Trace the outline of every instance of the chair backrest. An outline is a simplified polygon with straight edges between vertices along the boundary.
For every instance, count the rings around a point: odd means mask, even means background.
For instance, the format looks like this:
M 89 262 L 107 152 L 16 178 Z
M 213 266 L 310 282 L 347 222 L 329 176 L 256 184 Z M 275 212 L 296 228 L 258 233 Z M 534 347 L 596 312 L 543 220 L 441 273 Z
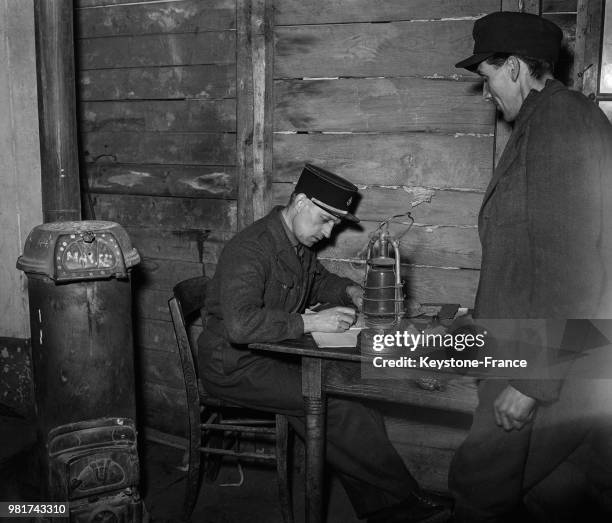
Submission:
M 207 276 L 198 276 L 181 281 L 173 287 L 173 296 L 179 301 L 181 310 L 186 320 L 191 320 L 192 315 L 200 310 L 204 305 L 206 294 L 206 285 L 209 280 Z
M 196 362 L 197 351 L 191 346 L 188 327 L 196 313 L 203 307 L 205 300 L 206 285 L 208 278 L 202 276 L 181 281 L 173 288 L 173 294 L 168 303 L 176 337 L 180 361 L 183 374 L 187 406 L 187 417 L 188 451 L 189 459 L 187 484 L 197 483 L 199 476 L 200 458 L 199 449 L 201 444 L 200 429 L 200 406 L 201 398 L 198 385 Z M 191 514 L 197 499 L 197 489 L 188 488 L 185 503 L 186 514 Z
M 184 280 L 175 285 L 173 289 L 173 296 L 169 301 L 170 312 L 174 328 L 180 354 L 182 359 L 186 349 L 195 361 L 197 357 L 197 352 L 191 345 L 188 330 L 188 326 L 194 319 L 204 305 L 206 294 L 206 285 L 209 279 L 204 275 Z

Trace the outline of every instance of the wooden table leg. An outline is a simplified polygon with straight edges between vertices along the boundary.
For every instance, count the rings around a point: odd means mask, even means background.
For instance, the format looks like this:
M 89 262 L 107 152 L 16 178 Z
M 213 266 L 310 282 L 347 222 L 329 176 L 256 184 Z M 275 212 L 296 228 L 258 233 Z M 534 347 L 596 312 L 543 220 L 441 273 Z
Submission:
M 322 360 L 318 358 L 302 357 L 302 391 L 304 400 L 306 423 L 306 523 L 320 523 L 322 519 L 322 508 L 324 481 L 325 443 L 325 424 L 326 404 L 322 389 Z

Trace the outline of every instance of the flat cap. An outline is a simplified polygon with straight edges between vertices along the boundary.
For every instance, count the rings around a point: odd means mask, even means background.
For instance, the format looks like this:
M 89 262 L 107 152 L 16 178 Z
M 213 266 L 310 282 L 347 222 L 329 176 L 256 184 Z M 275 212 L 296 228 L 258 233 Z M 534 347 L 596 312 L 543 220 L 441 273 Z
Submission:
M 475 71 L 480 63 L 497 53 L 517 54 L 529 57 L 541 59 L 553 64 L 557 61 L 563 36 L 561 29 L 555 23 L 536 15 L 527 13 L 498 11 L 482 17 L 475 22 L 473 30 L 474 46 L 473 55 L 457 63 L 455 67 Z
M 358 187 L 347 180 L 331 172 L 319 167 L 306 163 L 294 190 L 296 194 L 303 193 L 314 203 L 331 214 L 339 218 L 359 223 L 359 219 L 349 212 L 358 194 Z

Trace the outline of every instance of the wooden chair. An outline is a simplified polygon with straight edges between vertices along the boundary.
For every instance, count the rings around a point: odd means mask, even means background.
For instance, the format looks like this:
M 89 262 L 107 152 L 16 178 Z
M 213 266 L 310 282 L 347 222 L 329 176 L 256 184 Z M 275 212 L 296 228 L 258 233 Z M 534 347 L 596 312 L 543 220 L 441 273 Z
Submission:
M 187 400 L 188 420 L 187 476 L 184 509 L 184 518 L 189 521 L 197 500 L 202 475 L 201 464 L 201 454 L 205 456 L 204 472 L 208 478 L 214 480 L 222 456 L 231 456 L 238 460 L 263 462 L 276 465 L 281 513 L 285 523 L 293 523 L 293 515 L 289 485 L 287 452 L 288 448 L 289 429 L 286 416 L 270 414 L 249 409 L 249 419 L 232 418 L 232 413 L 245 414 L 245 407 L 213 397 L 207 393 L 198 378 L 197 347 L 192 346 L 188 328 L 192 321 L 197 318 L 204 304 L 207 278 L 203 276 L 180 281 L 173 289 L 173 296 L 168 302 L 175 332 L 184 379 Z M 273 451 L 257 452 L 243 452 L 240 448 L 241 437 L 274 439 L 275 445 Z

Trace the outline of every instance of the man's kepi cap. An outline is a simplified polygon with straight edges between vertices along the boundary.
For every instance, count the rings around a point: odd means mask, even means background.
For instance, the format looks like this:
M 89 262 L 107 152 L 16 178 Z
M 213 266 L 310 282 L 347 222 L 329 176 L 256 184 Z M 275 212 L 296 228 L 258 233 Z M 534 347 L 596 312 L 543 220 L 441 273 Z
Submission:
M 528 57 L 541 59 L 553 64 L 558 60 L 561 43 L 563 36 L 562 30 L 554 23 L 537 15 L 526 13 L 501 11 L 492 13 L 481 18 L 475 22 L 473 30 L 474 46 L 473 55 L 457 63 L 455 67 L 475 71 L 480 63 L 497 53 L 517 54 Z
M 296 185 L 294 191 L 297 194 L 303 193 L 314 203 L 331 214 L 339 218 L 348 220 L 359 223 L 359 219 L 349 212 L 352 205 L 358 193 L 358 188 L 354 184 L 339 176 L 322 168 L 307 163 L 304 168 Z

